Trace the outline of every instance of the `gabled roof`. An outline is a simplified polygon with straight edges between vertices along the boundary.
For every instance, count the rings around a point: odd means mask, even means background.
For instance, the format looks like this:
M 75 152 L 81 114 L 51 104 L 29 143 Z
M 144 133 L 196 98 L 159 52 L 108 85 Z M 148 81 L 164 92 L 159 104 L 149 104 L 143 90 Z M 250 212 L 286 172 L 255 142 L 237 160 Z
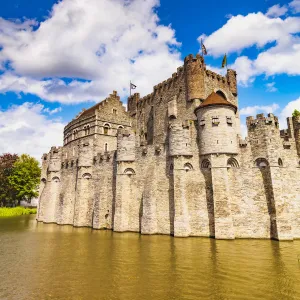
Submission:
M 222 105 L 230 106 L 234 108 L 236 112 L 237 108 L 234 104 L 233 104 L 228 101 L 220 95 L 214 92 L 213 92 L 195 109 L 197 110 L 201 108 L 209 106 Z

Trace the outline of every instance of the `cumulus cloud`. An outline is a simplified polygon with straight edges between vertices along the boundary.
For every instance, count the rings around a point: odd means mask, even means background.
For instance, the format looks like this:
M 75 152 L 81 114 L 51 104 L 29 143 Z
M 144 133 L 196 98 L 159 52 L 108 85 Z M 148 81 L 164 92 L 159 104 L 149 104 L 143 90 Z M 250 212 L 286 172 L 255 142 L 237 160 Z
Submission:
M 175 31 L 169 26 L 160 25 L 155 9 L 159 4 L 159 0 L 147 0 L 143 1 L 135 0 L 128 1 L 118 0 L 62 0 L 53 6 L 51 13 L 47 19 L 39 24 L 32 20 L 18 21 L 9 21 L 0 18 L 0 62 L 2 69 L 8 64 L 10 68 L 2 76 L 0 80 L 0 92 L 13 91 L 34 94 L 46 100 L 67 103 L 87 101 L 98 101 L 105 97 L 114 90 L 118 90 L 123 97 L 128 93 L 129 80 L 133 80 L 138 87 L 138 91 L 144 94 L 151 92 L 153 85 L 169 77 L 182 63 L 178 49 L 180 45 L 175 38 Z M 61 78 L 71 78 L 67 82 Z
M 44 108 L 43 111 L 45 113 L 49 113 L 47 114 L 52 115 L 58 113 L 62 111 L 62 108 L 61 107 L 57 107 L 57 108 L 51 110 L 50 108 Z
M 284 126 L 286 126 L 286 118 L 291 117 L 295 109 L 299 110 L 300 112 L 300 96 L 299 98 L 288 103 L 282 110 L 279 117 L 280 121 L 280 123 Z
M 40 160 L 42 153 L 47 153 L 52 145 L 61 145 L 63 140 L 63 132 L 64 124 L 59 120 L 50 120 L 45 116 L 44 111 L 48 109 L 41 104 L 35 104 L 27 102 L 21 105 L 15 105 L 4 111 L 0 111 L 0 153 L 6 153 L 6 152 L 22 154 L 23 153 L 27 153 L 33 156 L 37 159 Z
M 289 3 L 290 8 L 292 9 L 294 13 L 299 13 L 300 11 L 300 0 L 293 0 L 293 1 Z
M 267 92 L 275 92 L 279 90 L 275 87 L 275 82 L 269 82 L 271 83 L 267 83 L 266 86 L 265 84 Z
M 285 19 L 277 18 L 270 18 L 259 11 L 258 13 L 251 13 L 245 16 L 240 15 L 230 18 L 224 26 L 207 37 L 203 36 L 200 37 L 205 38 L 205 45 L 211 55 L 215 56 L 219 56 L 225 53 L 230 53 L 237 52 L 254 45 L 260 48 L 271 42 L 280 40 L 299 32 L 300 30 L 300 18 L 296 17 L 290 17 Z
M 250 116 L 254 116 L 258 113 L 273 113 L 277 110 L 279 109 L 279 105 L 275 103 L 271 104 L 273 105 L 264 106 L 260 106 L 256 105 L 257 106 L 249 106 L 241 109 L 240 111 L 240 115 Z
M 252 60 L 251 60 L 246 56 L 241 56 L 236 59 L 236 61 L 229 67 L 237 71 L 238 77 L 237 76 L 238 82 L 238 83 L 244 86 L 248 86 L 250 84 L 255 80 L 255 76 L 257 75 L 257 71 L 254 65 Z
M 269 8 L 266 14 L 266 16 L 271 17 L 279 17 L 286 14 L 288 10 L 288 7 L 285 5 L 281 6 L 278 4 L 276 5 L 275 5 Z
M 253 82 L 256 76 L 263 74 L 270 76 L 284 73 L 290 75 L 300 75 L 300 17 L 295 16 L 283 18 L 282 15 L 286 14 L 288 10 L 288 6 L 283 6 L 275 5 L 270 8 L 266 14 L 259 12 L 255 13 L 251 13 L 245 16 L 239 15 L 231 17 L 224 26 L 208 36 L 202 34 L 199 39 L 203 39 L 210 55 L 218 57 L 227 53 L 236 53 L 240 54 L 244 50 L 251 47 L 256 46 L 258 51 L 257 57 L 253 59 L 245 55 L 238 57 L 231 67 L 237 69 L 239 83 L 243 85 L 248 85 Z M 297 0 L 290 3 L 289 7 L 293 8 L 296 11 L 300 2 Z

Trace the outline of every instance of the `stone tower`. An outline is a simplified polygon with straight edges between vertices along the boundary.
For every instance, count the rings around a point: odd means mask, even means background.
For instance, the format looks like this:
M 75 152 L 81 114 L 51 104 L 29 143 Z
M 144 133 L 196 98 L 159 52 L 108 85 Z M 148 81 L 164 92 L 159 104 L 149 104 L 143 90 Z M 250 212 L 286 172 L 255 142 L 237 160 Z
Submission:
M 236 117 L 237 107 L 226 100 L 225 96 L 221 92 L 217 93 L 212 92 L 201 104 L 195 111 L 198 121 L 198 126 L 200 146 L 200 155 L 202 159 L 202 166 L 207 167 L 211 169 L 212 184 L 214 201 L 215 238 L 230 239 L 234 238 L 234 233 L 231 209 L 230 191 L 228 189 L 228 175 L 227 168 L 232 167 L 229 162 L 233 161 L 238 152 Z

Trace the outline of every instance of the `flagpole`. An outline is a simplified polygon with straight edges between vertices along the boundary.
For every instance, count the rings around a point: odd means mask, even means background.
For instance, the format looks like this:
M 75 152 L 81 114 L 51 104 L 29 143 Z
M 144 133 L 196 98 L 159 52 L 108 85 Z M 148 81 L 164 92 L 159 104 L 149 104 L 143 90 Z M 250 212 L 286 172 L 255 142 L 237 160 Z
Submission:
M 130 81 L 130 98 L 131 96 L 131 79 Z

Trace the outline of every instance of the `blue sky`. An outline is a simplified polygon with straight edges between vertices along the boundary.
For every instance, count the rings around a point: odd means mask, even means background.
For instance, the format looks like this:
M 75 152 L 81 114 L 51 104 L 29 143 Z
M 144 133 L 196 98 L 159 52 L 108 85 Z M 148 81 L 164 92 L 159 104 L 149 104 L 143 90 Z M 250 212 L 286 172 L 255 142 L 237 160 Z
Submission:
M 52 145 L 62 145 L 62 127 L 73 118 L 81 109 L 105 98 L 115 88 L 124 100 L 128 94 L 128 82 L 130 78 L 138 87 L 138 91 L 143 95 L 151 92 L 153 85 L 169 77 L 182 62 L 185 56 L 191 53 L 196 54 L 200 49 L 199 40 L 202 36 L 209 53 L 205 58 L 208 67 L 219 72 L 223 54 L 228 53 L 228 64 L 237 70 L 239 81 L 239 101 L 242 121 L 248 115 L 254 115 L 260 112 L 273 112 L 279 116 L 283 127 L 285 127 L 284 119 L 296 108 L 300 108 L 300 0 L 286 1 L 264 0 L 242 1 L 231 0 L 223 1 L 199 1 L 144 0 L 63 0 L 59 2 L 51 0 L 0 0 L 0 152 L 26 152 L 38 157 Z

